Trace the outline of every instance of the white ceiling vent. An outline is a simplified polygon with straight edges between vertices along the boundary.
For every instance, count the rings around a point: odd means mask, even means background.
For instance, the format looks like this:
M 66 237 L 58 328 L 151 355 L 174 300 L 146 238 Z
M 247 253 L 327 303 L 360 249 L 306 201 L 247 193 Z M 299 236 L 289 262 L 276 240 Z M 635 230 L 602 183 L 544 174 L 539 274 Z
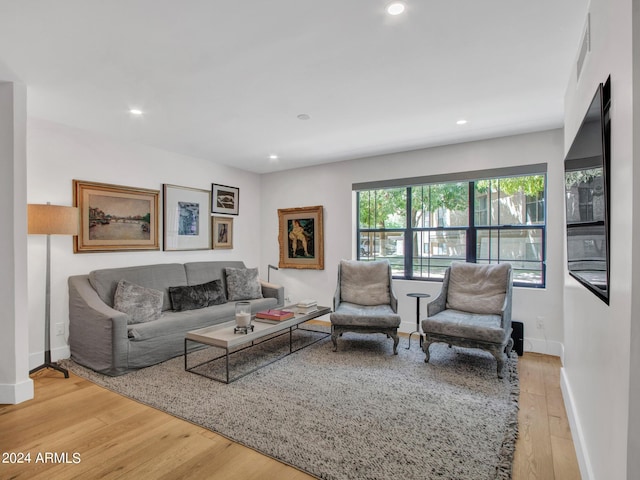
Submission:
M 590 26 L 590 14 L 587 14 L 586 24 L 585 25 L 579 54 L 577 62 L 577 80 L 579 80 L 582 69 L 586 58 L 591 49 Z

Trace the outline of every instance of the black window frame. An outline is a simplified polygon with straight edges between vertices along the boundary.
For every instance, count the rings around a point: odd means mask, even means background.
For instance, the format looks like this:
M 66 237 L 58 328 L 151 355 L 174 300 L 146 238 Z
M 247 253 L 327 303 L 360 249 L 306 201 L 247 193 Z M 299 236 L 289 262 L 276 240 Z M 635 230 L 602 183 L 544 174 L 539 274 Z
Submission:
M 404 237 L 404 275 L 393 275 L 398 279 L 428 281 L 443 281 L 442 277 L 424 276 L 414 276 L 414 247 L 413 243 L 414 233 L 454 231 L 466 231 L 466 258 L 451 257 L 453 262 L 457 260 L 478 263 L 478 248 L 477 244 L 478 232 L 484 231 L 497 232 L 498 240 L 506 232 L 511 232 L 519 230 L 540 230 L 541 246 L 541 260 L 519 260 L 519 262 L 530 262 L 540 266 L 541 283 L 522 282 L 514 278 L 513 285 L 518 287 L 535 288 L 546 288 L 546 261 L 547 183 L 546 168 L 544 172 L 515 174 L 491 177 L 482 177 L 464 180 L 468 185 L 468 225 L 444 227 L 440 226 L 430 227 L 411 227 L 412 188 L 449 182 L 444 181 L 416 184 L 401 185 L 406 188 L 406 197 L 405 228 L 394 228 L 388 229 L 360 227 L 360 194 L 364 191 L 381 190 L 399 187 L 385 186 L 362 189 L 356 189 L 356 211 L 357 227 L 356 231 L 357 251 L 357 259 L 362 260 L 360 243 L 363 233 L 370 237 L 382 233 L 402 233 Z M 531 176 L 541 174 L 544 178 L 544 192 L 541 200 L 543 203 L 542 208 L 543 223 L 515 224 L 476 225 L 475 196 L 475 185 L 478 180 L 497 180 L 506 177 Z M 481 263 L 500 263 L 500 248 L 498 247 L 498 258 L 479 259 Z M 487 216 L 491 218 L 491 200 L 487 204 Z M 526 213 L 527 200 L 525 196 L 525 217 Z M 450 183 L 460 183 L 460 180 L 454 180 Z M 368 260 L 373 256 L 369 255 Z

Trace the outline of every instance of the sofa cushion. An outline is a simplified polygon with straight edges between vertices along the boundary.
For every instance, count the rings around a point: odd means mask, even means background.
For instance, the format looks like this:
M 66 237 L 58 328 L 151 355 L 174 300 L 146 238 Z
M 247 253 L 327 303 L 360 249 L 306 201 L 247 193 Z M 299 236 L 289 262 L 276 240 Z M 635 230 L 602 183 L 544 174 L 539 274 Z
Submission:
M 343 260 L 340 263 L 340 295 L 342 301 L 362 305 L 384 305 L 390 303 L 389 282 L 389 263 L 386 261 L 374 261 L 370 262 Z
M 432 333 L 499 344 L 503 343 L 510 332 L 506 332 L 501 326 L 501 316 L 492 314 L 474 314 L 457 310 L 447 309 L 421 321 L 423 331 L 427 334 Z
M 164 294 L 162 310 L 171 310 L 171 303 L 168 291 L 169 286 L 187 285 L 187 280 L 183 264 L 156 264 L 152 265 L 119 268 L 101 269 L 90 272 L 89 277 L 89 281 L 103 302 L 113 308 L 114 295 L 118 282 L 123 279 L 128 281 L 137 285 L 162 291 Z
M 257 268 L 237 268 L 227 267 L 225 270 L 227 287 L 228 299 L 230 301 L 247 300 L 252 299 L 263 298 L 261 286 L 259 281 Z
M 390 305 L 376 305 L 366 306 L 358 305 L 347 302 L 341 302 L 335 312 L 330 314 L 331 323 L 335 325 L 346 326 L 362 326 L 371 327 L 390 328 L 399 327 L 401 320 L 400 315 L 394 313 Z
M 178 312 L 170 311 L 164 312 L 158 320 L 141 324 L 129 325 L 128 330 L 128 337 L 131 342 L 157 341 L 162 342 L 161 337 L 178 336 L 182 339 L 176 339 L 181 351 L 184 347 L 184 333 L 196 329 L 223 322 L 232 322 L 235 318 L 235 303 L 227 303 L 202 309 Z M 273 297 L 250 300 L 252 313 L 275 307 L 277 302 Z
M 451 266 L 447 296 L 446 308 L 480 314 L 500 314 L 503 306 L 508 285 L 509 274 L 511 266 L 507 263 L 488 265 L 482 265 L 471 263 L 454 262 Z
M 207 283 L 198 285 L 169 287 L 169 292 L 171 299 L 173 310 L 178 311 L 191 310 L 203 308 L 214 305 L 222 304 L 227 302 L 226 296 L 223 288 L 221 278 Z
M 157 320 L 162 315 L 163 293 L 161 291 L 136 285 L 125 280 L 121 280 L 117 285 L 114 297 L 114 309 L 129 315 L 128 324 L 142 323 Z

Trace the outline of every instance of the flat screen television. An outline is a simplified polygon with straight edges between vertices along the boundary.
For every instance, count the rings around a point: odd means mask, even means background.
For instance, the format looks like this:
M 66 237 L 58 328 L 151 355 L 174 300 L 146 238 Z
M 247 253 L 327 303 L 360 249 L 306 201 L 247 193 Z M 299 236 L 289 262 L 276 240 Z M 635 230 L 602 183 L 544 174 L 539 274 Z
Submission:
M 609 111 L 610 103 L 610 78 L 605 83 L 599 85 L 578 131 L 565 159 L 565 191 L 566 213 L 567 253 L 569 274 L 609 305 L 610 283 L 610 240 L 609 217 L 610 121 Z

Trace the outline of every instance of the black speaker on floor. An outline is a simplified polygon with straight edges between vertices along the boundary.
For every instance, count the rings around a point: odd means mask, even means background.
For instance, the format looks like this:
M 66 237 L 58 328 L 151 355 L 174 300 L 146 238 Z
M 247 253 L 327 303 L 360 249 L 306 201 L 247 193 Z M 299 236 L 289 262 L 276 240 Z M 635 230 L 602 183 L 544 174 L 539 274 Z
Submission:
M 524 327 L 522 322 L 512 321 L 512 332 L 511 336 L 514 342 L 514 346 L 513 349 L 517 352 L 518 356 L 522 356 L 523 354 L 524 331 Z

